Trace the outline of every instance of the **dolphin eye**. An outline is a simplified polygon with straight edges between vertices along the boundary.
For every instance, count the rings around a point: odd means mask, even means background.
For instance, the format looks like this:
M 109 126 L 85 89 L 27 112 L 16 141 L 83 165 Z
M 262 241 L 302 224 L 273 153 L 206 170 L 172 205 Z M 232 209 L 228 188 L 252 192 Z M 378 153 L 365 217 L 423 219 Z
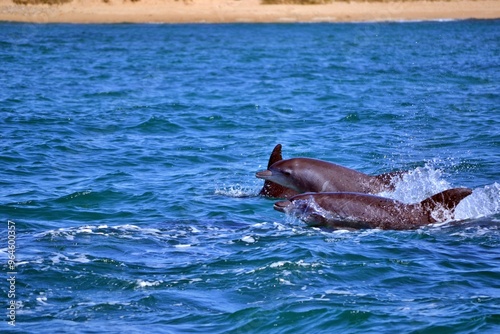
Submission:
M 286 176 L 290 176 L 291 175 L 291 171 L 287 170 L 283 170 L 282 173 Z

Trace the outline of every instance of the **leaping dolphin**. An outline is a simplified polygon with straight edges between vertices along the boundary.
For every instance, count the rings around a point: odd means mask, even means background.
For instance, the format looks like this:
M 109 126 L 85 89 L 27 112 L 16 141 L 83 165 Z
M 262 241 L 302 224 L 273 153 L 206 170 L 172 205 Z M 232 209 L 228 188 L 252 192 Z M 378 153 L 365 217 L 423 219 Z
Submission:
M 256 173 L 256 177 L 293 190 L 297 193 L 314 192 L 352 192 L 376 194 L 386 190 L 392 190 L 393 186 L 392 182 L 393 178 L 401 175 L 405 172 L 398 172 L 383 174 L 375 176 L 368 175 L 336 164 L 320 160 L 308 158 L 295 158 L 284 160 L 281 159 L 281 145 L 277 145 L 275 151 L 279 146 L 279 157 L 274 156 L 274 161 L 268 169 Z M 275 152 L 273 151 L 269 162 L 271 163 Z M 263 188 L 260 194 L 267 195 Z M 281 197 L 279 196 L 268 196 L 271 197 Z
M 332 228 L 365 229 L 374 228 L 400 230 L 415 229 L 428 224 L 447 221 L 454 219 L 454 210 L 460 201 L 471 194 L 473 190 L 466 188 L 456 188 L 444 191 L 415 204 L 405 204 L 395 200 L 369 194 L 353 193 L 307 193 L 294 196 L 288 200 L 275 203 L 274 209 L 297 216 L 311 226 L 323 226 Z

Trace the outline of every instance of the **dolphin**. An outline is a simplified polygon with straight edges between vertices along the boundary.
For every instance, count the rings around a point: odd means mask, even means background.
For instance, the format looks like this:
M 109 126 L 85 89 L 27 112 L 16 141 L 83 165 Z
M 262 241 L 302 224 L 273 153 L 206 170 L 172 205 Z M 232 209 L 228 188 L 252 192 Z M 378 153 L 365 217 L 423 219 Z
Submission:
M 352 192 L 376 194 L 388 190 L 393 190 L 392 180 L 406 172 L 396 172 L 372 176 L 330 162 L 308 158 L 293 158 L 285 160 L 280 159 L 275 162 L 265 170 L 256 173 L 256 177 L 268 181 L 272 182 L 293 190 L 298 193 L 313 192 Z
M 274 198 L 289 198 L 293 196 L 299 194 L 295 190 L 285 187 L 279 184 L 273 182 L 269 180 L 265 180 L 263 187 L 258 194 L 265 197 Z M 283 160 L 282 155 L 282 144 L 277 144 L 273 150 L 271 154 L 269 159 L 267 168 L 269 169 L 273 164 L 279 161 Z
M 473 190 L 466 188 L 453 188 L 434 195 L 418 203 L 412 204 L 405 204 L 399 201 L 369 194 L 355 193 L 308 193 L 296 195 L 287 200 L 274 203 L 274 209 L 283 212 L 297 216 L 311 226 L 323 226 L 332 228 L 361 229 L 367 229 L 376 228 L 381 229 L 404 230 L 415 229 L 430 224 L 454 219 L 454 210 L 460 201 L 471 194 Z

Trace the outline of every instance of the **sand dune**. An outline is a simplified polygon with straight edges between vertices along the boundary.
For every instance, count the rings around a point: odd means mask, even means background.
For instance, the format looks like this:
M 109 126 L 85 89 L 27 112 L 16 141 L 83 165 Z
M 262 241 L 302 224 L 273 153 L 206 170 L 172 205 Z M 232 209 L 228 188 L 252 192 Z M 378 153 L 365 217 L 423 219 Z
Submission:
M 500 0 L 460 0 L 438 1 L 412 0 L 357 0 L 333 1 L 329 3 L 310 5 L 297 5 L 283 4 L 275 5 L 263 4 L 262 0 L 114 0 L 71 0 L 67 3 L 54 5 L 41 4 L 33 5 L 16 4 L 11 0 L 0 0 L 0 20 L 5 21 L 40 22 L 105 23 L 130 22 L 200 23 L 249 22 L 319 22 L 421 20 L 458 19 L 478 18 L 485 19 L 500 18 Z

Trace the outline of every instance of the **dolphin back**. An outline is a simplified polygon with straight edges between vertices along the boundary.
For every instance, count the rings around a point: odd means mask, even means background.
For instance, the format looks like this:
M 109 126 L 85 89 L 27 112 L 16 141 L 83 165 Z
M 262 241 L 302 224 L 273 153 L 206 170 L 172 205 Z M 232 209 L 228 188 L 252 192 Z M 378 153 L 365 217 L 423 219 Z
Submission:
M 408 173 L 407 171 L 394 171 L 396 172 L 391 172 L 378 175 L 374 176 L 376 180 L 378 180 L 383 186 L 384 187 L 390 190 L 394 190 L 394 181 L 395 181 L 402 178 L 403 176 L 404 175 Z

